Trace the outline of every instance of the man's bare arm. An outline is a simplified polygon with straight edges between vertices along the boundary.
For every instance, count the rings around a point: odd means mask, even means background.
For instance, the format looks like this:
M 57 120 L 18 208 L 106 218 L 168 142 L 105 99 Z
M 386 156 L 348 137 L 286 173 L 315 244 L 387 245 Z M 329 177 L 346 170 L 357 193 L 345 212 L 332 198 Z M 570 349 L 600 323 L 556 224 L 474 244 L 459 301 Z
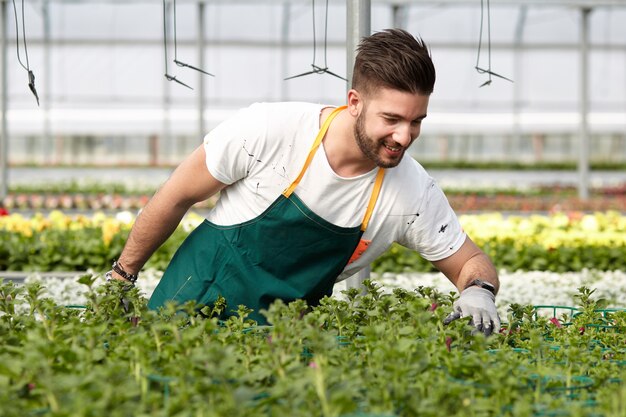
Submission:
M 499 288 L 499 282 L 497 272 L 493 264 L 490 259 L 481 249 L 480 250 L 468 236 L 461 248 L 454 254 L 449 257 L 439 261 L 434 261 L 433 265 L 448 277 L 460 292 L 474 279 L 481 279 L 494 285 L 496 293 Z
M 206 166 L 204 146 L 200 145 L 179 165 L 169 178 L 151 199 L 138 216 L 118 261 L 125 271 L 131 274 L 136 274 L 150 257 L 174 231 L 191 206 L 214 195 L 226 186 L 211 175 Z M 114 273 L 114 278 L 122 278 Z

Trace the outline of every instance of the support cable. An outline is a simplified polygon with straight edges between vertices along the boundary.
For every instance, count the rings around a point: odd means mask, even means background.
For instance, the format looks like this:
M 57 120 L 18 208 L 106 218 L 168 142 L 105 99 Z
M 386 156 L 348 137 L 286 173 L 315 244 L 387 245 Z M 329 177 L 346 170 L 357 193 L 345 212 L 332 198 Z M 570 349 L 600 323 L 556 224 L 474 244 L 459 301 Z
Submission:
M 329 4 L 328 0 L 326 0 L 325 11 L 324 43 L 324 67 L 316 66 L 316 51 L 317 47 L 316 38 L 316 30 L 315 7 L 315 0 L 312 0 L 313 31 L 313 49 L 312 70 L 307 72 L 285 78 L 287 80 L 314 74 L 328 74 L 338 78 L 347 82 L 346 78 L 340 76 L 329 70 L 327 63 L 328 26 Z
M 492 75 L 503 79 L 512 82 L 514 81 L 496 73 L 491 70 L 491 32 L 490 9 L 490 0 L 486 0 L 487 2 L 487 31 L 488 53 L 488 66 L 486 70 L 479 65 L 481 53 L 483 29 L 484 15 L 484 0 L 481 0 L 481 12 L 480 27 L 479 40 L 477 52 L 477 56 L 475 68 L 479 74 L 488 74 L 488 80 L 479 86 L 481 87 L 486 86 L 491 84 L 492 80 Z
M 176 4 L 176 0 L 173 0 L 173 19 L 174 26 L 173 24 L 174 34 L 174 62 L 177 66 L 182 67 L 186 67 L 210 76 L 214 76 L 214 75 L 199 68 L 183 62 L 178 60 L 177 47 L 177 25 L 176 27 L 177 19 L 176 9 L 177 10 Z
M 17 8 L 14 0 L 12 0 L 14 12 L 16 32 L 16 48 L 18 61 L 23 68 L 27 71 L 28 75 L 28 84 L 29 88 L 35 97 L 39 107 L 39 97 L 35 85 L 35 77 L 33 72 L 30 68 L 27 46 L 25 26 L 24 0 L 22 0 L 21 5 L 22 31 L 22 37 L 26 66 L 22 61 L 20 56 L 19 33 L 19 29 Z

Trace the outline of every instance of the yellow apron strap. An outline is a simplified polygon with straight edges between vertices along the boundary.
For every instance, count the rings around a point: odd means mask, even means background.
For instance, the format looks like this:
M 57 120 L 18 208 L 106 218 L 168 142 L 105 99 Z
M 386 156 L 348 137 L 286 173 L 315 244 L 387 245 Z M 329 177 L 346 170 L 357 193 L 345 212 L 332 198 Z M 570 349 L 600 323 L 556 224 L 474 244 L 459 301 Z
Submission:
M 282 193 L 285 197 L 289 198 L 303 177 L 326 133 L 330 124 L 337 114 L 338 114 L 348 106 L 340 106 L 333 111 L 324 122 L 312 146 L 302 169 L 298 176 L 286 190 Z M 366 230 L 380 192 L 385 172 L 385 170 L 379 167 L 374 186 L 361 226 L 361 232 Z
M 370 200 L 365 214 L 361 226 L 361 231 L 365 232 L 367 228 L 377 200 L 381 189 L 385 172 L 384 168 L 379 168 Z
M 335 109 L 327 118 L 320 129 L 315 141 L 312 146 L 304 165 L 301 170 L 298 176 L 292 183 L 283 193 L 284 196 L 288 198 L 293 192 L 299 183 L 310 164 L 330 125 L 330 124 L 337 114 L 348 107 L 346 106 L 340 106 Z

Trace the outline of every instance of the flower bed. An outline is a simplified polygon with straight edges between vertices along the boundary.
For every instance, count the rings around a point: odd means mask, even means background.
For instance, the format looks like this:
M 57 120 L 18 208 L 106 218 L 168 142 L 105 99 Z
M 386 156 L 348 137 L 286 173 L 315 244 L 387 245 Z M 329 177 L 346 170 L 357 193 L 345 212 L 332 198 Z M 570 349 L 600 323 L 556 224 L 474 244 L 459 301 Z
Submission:
M 626 211 L 626 183 L 590 187 L 590 198 L 583 200 L 579 198 L 577 187 L 565 185 L 526 185 L 512 184 L 508 187 L 482 187 L 476 184 L 471 184 L 470 188 L 462 187 L 455 181 L 448 185 L 442 185 L 450 203 L 457 212 L 496 211 L 549 212 L 558 211 L 605 211 L 609 210 Z M 143 207 L 158 188 L 159 182 L 148 184 L 130 179 L 126 182 L 113 182 L 88 180 L 50 182 L 20 185 L 11 187 L 8 194 L 0 202 L 0 206 L 12 211 L 19 210 L 137 210 Z M 213 207 L 216 197 L 197 204 L 194 208 L 205 209 Z
M 576 212 L 568 214 L 560 213 L 543 216 L 503 216 L 499 214 L 465 215 L 460 217 L 462 225 L 475 242 L 489 254 L 499 269 L 516 270 L 545 270 L 558 272 L 575 271 L 586 269 L 609 270 L 626 270 L 626 217 L 616 212 L 602 212 L 586 214 Z M 67 216 L 57 210 L 45 216 L 38 214 L 30 218 L 15 214 L 0 217 L 0 270 L 29 271 L 88 270 L 102 271 L 110 267 L 110 261 L 121 252 L 134 218 L 130 212 L 123 212 L 113 217 L 98 213 L 92 216 Z M 417 254 L 398 245 L 395 245 L 372 265 L 376 272 L 388 272 L 433 271 L 432 265 Z M 190 231 L 203 218 L 192 213 L 148 262 L 147 268 L 164 269 L 178 247 Z
M 499 269 L 516 270 L 541 270 L 558 272 L 579 271 L 584 269 L 615 270 L 626 269 L 626 218 L 617 212 L 599 212 L 592 214 L 575 213 L 555 213 L 550 215 L 512 216 L 505 217 L 497 213 L 459 216 L 461 223 L 472 240 L 489 255 Z M 388 252 L 374 262 L 373 269 L 378 272 L 434 271 L 432 265 L 424 260 L 415 253 L 398 245 L 394 245 Z
M 593 196 L 587 200 L 582 200 L 573 195 L 546 194 L 535 194 L 511 193 L 495 191 L 491 192 L 462 192 L 452 191 L 445 193 L 451 205 L 458 213 L 484 211 L 550 212 L 559 211 L 605 211 L 609 210 L 626 211 L 626 196 L 621 189 L 618 193 L 610 194 L 608 189 L 604 195 Z M 149 201 L 151 194 L 83 193 L 59 193 L 31 192 L 29 193 L 12 193 L 6 196 L 0 205 L 11 211 L 20 210 L 140 210 Z M 208 209 L 214 206 L 215 198 L 195 205 L 195 209 Z
M 593 196 L 585 201 L 575 196 L 543 195 L 512 195 L 500 194 L 496 192 L 490 195 L 466 193 L 446 193 L 450 204 L 458 213 L 484 211 L 534 212 L 584 211 L 589 212 L 614 210 L 619 211 L 626 211 L 626 194 L 610 194 L 599 196 Z
M 0 217 L 0 270 L 25 271 L 83 271 L 90 269 L 102 271 L 110 268 L 111 260 L 119 256 L 135 218 L 130 212 L 121 212 L 114 216 L 109 216 L 100 212 L 90 216 L 82 215 L 66 215 L 59 211 L 52 211 L 46 217 L 39 212 L 30 218 L 17 214 Z M 202 219 L 193 213 L 187 216 L 167 242 L 153 255 L 146 267 L 164 269 L 174 252 L 187 235 Z
M 5 197 L 0 205 L 10 211 L 17 210 L 131 210 L 137 210 L 143 208 L 152 196 L 148 194 L 133 194 L 129 195 L 104 193 L 90 194 L 79 193 L 75 194 L 65 193 L 19 193 L 17 194 L 10 194 Z M 211 208 L 214 204 L 214 199 L 195 204 L 193 208 Z
M 623 417 L 626 413 L 626 344 L 626 312 L 604 310 L 584 287 L 579 293 L 577 308 L 565 315 L 543 316 L 530 306 L 513 305 L 501 332 L 489 338 L 473 333 L 464 319 L 443 327 L 442 320 L 451 310 L 452 298 L 425 287 L 414 293 L 398 289 L 387 295 L 371 284 L 363 297 L 355 290 L 345 293 L 345 299 L 328 298 L 308 313 L 304 302 L 274 303 L 267 314 L 272 325 L 260 327 L 246 320 L 247 309 L 239 307 L 239 316 L 224 322 L 197 317 L 193 304 L 182 307 L 187 314 L 177 314 L 172 306 L 158 315 L 145 309 L 145 301 L 134 291 L 124 291 L 119 284 L 94 287 L 88 275 L 80 280 L 90 288 L 85 308 L 65 307 L 41 297 L 41 288 L 34 283 L 23 287 L 0 285 L 0 331 L 5 334 L 0 343 L 0 414 L 8 417 L 28 415 L 193 416 L 369 416 L 460 416 L 511 417 L 568 416 Z M 125 313 L 119 301 L 124 296 L 130 309 Z
M 578 302 L 575 297 L 580 287 L 593 288 L 595 297 L 604 301 L 608 307 L 617 307 L 623 305 L 626 292 L 626 271 L 596 271 L 584 270 L 580 272 L 558 273 L 542 271 L 519 271 L 511 272 L 502 269 L 499 273 L 501 285 L 496 301 L 496 305 L 501 316 L 506 318 L 510 304 L 523 304 L 542 305 L 546 304 L 565 305 L 574 305 Z M 82 274 L 56 273 L 52 272 L 44 273 L 33 272 L 25 275 L 25 283 L 39 283 L 44 289 L 43 295 L 52 299 L 59 304 L 83 304 L 87 302 L 87 287 L 77 282 Z M 396 288 L 411 291 L 421 286 L 433 288 L 444 294 L 457 291 L 442 273 L 409 273 L 399 274 L 389 273 L 379 274 L 373 273 L 371 279 L 386 293 L 392 293 Z M 164 272 L 153 269 L 148 269 L 141 273 L 137 285 L 142 295 L 149 298 Z M 347 289 L 346 280 L 336 284 L 333 291 L 333 297 L 342 297 L 342 291 Z M 96 282 L 103 282 L 102 277 Z

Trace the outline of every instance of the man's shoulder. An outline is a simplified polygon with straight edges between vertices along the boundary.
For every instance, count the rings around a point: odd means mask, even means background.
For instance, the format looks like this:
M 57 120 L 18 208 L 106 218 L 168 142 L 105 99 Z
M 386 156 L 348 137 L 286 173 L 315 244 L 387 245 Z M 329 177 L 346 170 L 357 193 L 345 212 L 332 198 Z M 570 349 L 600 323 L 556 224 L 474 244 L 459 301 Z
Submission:
M 284 136 L 286 140 L 300 140 L 303 136 L 308 138 L 319 130 L 319 120 L 321 111 L 326 106 L 319 104 L 303 102 L 275 102 L 273 103 L 264 103 L 263 106 L 266 119 L 266 133 L 270 136 Z

